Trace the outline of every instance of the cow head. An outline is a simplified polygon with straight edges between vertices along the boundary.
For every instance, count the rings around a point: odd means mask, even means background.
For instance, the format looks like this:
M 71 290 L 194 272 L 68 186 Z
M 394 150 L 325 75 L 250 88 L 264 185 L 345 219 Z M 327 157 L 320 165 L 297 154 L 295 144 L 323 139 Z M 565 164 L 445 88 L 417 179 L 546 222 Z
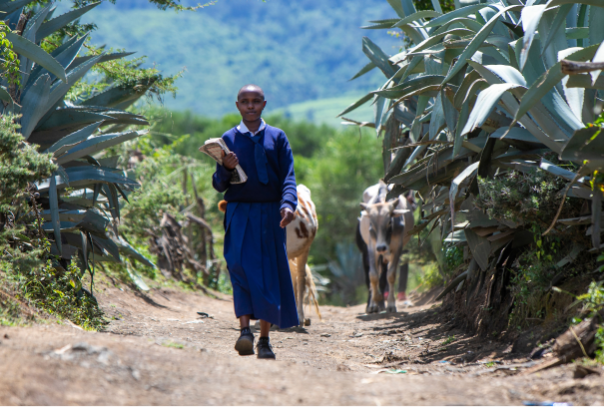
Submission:
M 369 219 L 369 231 L 372 243 L 375 243 L 375 249 L 378 254 L 386 254 L 389 249 L 393 226 L 393 219 L 401 216 L 408 210 L 402 209 L 395 209 L 399 201 L 397 198 L 390 201 L 380 203 L 370 204 L 360 203 L 361 207 L 366 213 Z

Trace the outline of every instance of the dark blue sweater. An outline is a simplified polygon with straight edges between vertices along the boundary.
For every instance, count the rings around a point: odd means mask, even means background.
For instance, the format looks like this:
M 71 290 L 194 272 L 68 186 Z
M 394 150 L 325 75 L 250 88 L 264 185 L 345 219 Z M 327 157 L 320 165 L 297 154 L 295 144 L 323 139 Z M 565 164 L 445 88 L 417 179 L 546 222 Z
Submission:
M 237 155 L 240 165 L 248 177 L 247 183 L 239 184 L 229 184 L 232 172 L 220 165 L 216 164 L 216 171 L 213 176 L 213 186 L 219 192 L 225 192 L 224 199 L 228 202 L 253 202 L 257 203 L 272 202 L 280 202 L 280 210 L 287 206 L 294 212 L 297 205 L 297 195 L 293 156 L 288 140 L 284 132 L 280 129 L 267 125 L 263 131 L 259 133 L 260 137 L 260 142 L 264 147 L 268 163 L 267 169 L 269 182 L 265 185 L 260 182 L 256 168 L 254 152 L 255 146 L 249 135 L 240 133 L 236 127 L 226 132 L 222 137 L 229 149 Z

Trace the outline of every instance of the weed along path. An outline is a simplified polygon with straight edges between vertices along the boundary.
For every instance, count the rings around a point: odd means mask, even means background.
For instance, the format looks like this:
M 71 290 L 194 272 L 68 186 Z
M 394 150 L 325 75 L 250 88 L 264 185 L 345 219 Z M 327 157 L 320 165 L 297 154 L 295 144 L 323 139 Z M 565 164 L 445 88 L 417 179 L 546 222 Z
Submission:
M 131 290 L 99 285 L 98 299 L 111 322 L 103 332 L 87 332 L 70 324 L 37 324 L 25 327 L 0 327 L 0 405 L 26 404 L 199 405 L 392 405 L 469 404 L 492 405 L 550 401 L 600 405 L 604 403 L 604 377 L 595 375 L 574 380 L 572 364 L 528 376 L 519 375 L 528 365 L 526 355 L 513 355 L 511 346 L 466 335 L 455 328 L 454 319 L 435 304 L 402 309 L 396 314 L 363 315 L 364 307 L 322 307 L 323 323 L 312 313 L 312 325 L 304 329 L 276 330 L 271 335 L 278 361 L 257 360 L 254 356 L 240 358 L 232 348 L 238 332 L 230 299 L 220 294 L 214 296 L 163 288 L 144 295 Z

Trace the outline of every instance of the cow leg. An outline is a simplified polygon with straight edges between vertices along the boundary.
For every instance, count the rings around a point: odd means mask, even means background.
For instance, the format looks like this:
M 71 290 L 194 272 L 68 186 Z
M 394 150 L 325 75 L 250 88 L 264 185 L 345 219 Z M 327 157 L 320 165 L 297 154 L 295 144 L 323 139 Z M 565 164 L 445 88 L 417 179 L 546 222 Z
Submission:
M 297 259 L 297 282 L 295 295 L 296 299 L 299 323 L 302 328 L 305 324 L 304 313 L 304 300 L 306 289 L 306 266 L 309 253 L 307 249 L 305 252 L 300 255 Z
M 380 272 L 379 279 L 379 289 L 383 296 L 388 292 L 388 288 L 387 283 L 388 285 L 387 277 L 388 263 L 384 263 L 383 261 L 380 261 L 379 268 Z M 385 310 L 386 308 L 384 304 L 384 300 L 382 298 L 382 300 L 378 305 L 380 308 L 380 310 Z
M 389 295 L 387 301 L 387 312 L 397 312 L 396 303 L 395 286 L 396 274 L 398 267 L 401 255 L 401 251 L 397 250 L 397 251 L 393 253 L 390 259 L 388 266 L 388 271 L 387 273 L 389 289 Z
M 361 232 L 361 226 L 360 221 L 357 225 L 355 240 L 357 247 L 362 255 L 362 261 L 366 284 L 368 292 L 368 296 L 366 308 L 366 313 L 369 313 L 369 309 L 372 297 L 371 292 L 371 287 L 369 275 L 370 269 L 369 263 L 368 248 L 362 237 Z
M 369 271 L 370 289 L 370 297 L 369 304 L 367 308 L 367 313 L 376 313 L 380 311 L 377 302 L 381 300 L 383 303 L 383 297 L 379 290 L 379 278 L 377 270 L 378 270 L 379 264 L 376 264 L 375 256 L 373 252 L 369 250 L 369 261 L 370 267 Z

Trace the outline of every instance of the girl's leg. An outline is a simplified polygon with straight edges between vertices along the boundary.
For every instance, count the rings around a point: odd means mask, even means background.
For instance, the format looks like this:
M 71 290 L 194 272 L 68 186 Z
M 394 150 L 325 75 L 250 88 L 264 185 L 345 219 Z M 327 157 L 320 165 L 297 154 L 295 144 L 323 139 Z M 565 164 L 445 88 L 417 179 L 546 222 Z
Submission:
M 263 320 L 260 320 L 260 337 L 269 337 L 269 333 L 271 325 L 271 323 Z M 248 325 L 249 323 L 249 317 L 248 319 Z
M 240 320 L 240 325 L 241 329 L 245 328 L 249 328 L 250 322 L 250 315 L 244 315 L 239 318 Z
M 245 315 L 240 317 L 241 334 L 235 345 L 235 349 L 239 352 L 240 355 L 250 355 L 254 354 L 254 348 L 253 344 L 254 340 L 254 337 L 249 328 L 250 319 L 250 315 Z
M 275 359 L 275 355 L 272 350 L 269 339 L 269 334 L 271 323 L 260 319 L 260 324 L 261 332 L 258 344 L 258 359 Z

